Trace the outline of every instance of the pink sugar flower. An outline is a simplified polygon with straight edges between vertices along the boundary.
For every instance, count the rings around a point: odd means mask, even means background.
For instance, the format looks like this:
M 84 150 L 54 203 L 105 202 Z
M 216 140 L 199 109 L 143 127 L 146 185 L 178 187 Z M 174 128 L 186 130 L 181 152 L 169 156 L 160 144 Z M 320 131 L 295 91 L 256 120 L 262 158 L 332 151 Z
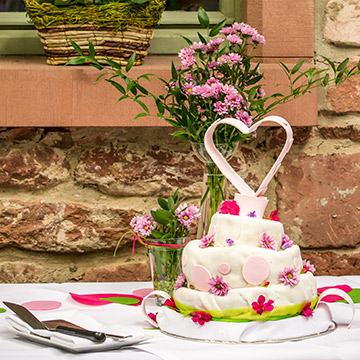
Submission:
M 306 317 L 308 318 L 313 315 L 314 310 L 310 308 L 311 304 L 309 301 L 304 307 L 302 311 L 302 314 Z
M 274 306 L 272 305 L 274 302 L 273 300 L 269 300 L 266 302 L 265 303 L 266 299 L 263 295 L 260 295 L 257 301 L 258 302 L 253 302 L 252 305 L 253 310 L 257 312 L 260 316 L 265 311 L 267 312 L 271 312 L 274 308 Z
M 279 280 L 285 283 L 283 284 L 293 286 L 297 284 L 300 280 L 300 278 L 298 274 L 295 269 L 287 267 L 285 267 L 279 274 Z
M 268 219 L 274 221 L 280 221 L 279 217 L 277 216 L 278 212 L 278 210 L 273 210 L 275 211 L 272 211 L 269 217 L 265 219 Z
M 308 271 L 314 274 L 314 273 L 316 270 L 316 268 L 311 264 L 309 260 L 303 260 L 303 268 L 301 272 L 302 273 L 307 273 Z
M 176 290 L 184 286 L 186 282 L 186 278 L 184 273 L 181 273 L 178 277 L 174 285 L 174 290 Z
M 260 243 L 260 246 L 263 248 L 274 250 L 276 250 L 276 243 L 274 240 L 273 236 L 266 233 L 263 233 L 262 239 Z
M 226 243 L 230 246 L 232 246 L 234 244 L 234 240 L 230 239 L 232 238 L 227 238 L 229 239 L 226 239 Z
M 216 275 L 216 277 L 215 278 L 211 278 L 208 283 L 210 286 L 209 293 L 213 294 L 217 296 L 223 296 L 227 295 L 227 294 L 230 289 L 229 285 L 225 282 L 221 276 Z
M 293 246 L 294 244 L 292 240 L 287 236 L 289 235 L 283 234 L 282 237 L 281 249 L 284 250 Z
M 240 207 L 239 206 L 235 200 L 231 201 L 226 201 L 226 200 L 222 202 L 218 210 L 219 213 L 224 214 L 239 215 L 240 211 Z
M 235 34 L 236 32 L 236 30 L 231 26 L 227 26 L 229 27 L 223 27 L 220 31 L 220 33 L 224 35 Z
M 150 317 L 153 321 L 157 322 L 157 312 L 156 314 L 152 313 L 148 313 L 149 319 Z
M 173 298 L 169 298 L 171 299 L 167 299 L 164 303 L 164 307 L 165 306 L 169 307 L 175 310 L 179 310 L 178 309 L 175 303 Z
M 212 242 L 213 242 L 214 238 L 214 234 L 208 234 L 204 236 L 203 236 L 200 241 L 199 248 L 204 248 L 202 249 L 209 247 Z
M 249 212 L 248 216 L 252 218 L 257 218 L 256 211 L 253 211 Z
M 208 322 L 212 320 L 212 316 L 209 314 L 203 311 L 197 311 L 199 312 L 191 313 L 192 317 L 192 321 L 199 324 L 200 325 L 204 325 L 206 321 L 207 322 Z

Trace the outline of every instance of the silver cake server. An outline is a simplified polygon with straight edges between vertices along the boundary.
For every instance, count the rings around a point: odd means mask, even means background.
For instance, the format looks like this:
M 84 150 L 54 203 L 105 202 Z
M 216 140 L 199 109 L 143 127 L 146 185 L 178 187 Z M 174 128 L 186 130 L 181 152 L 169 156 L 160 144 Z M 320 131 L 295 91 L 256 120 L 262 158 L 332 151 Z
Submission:
M 92 331 L 75 327 L 60 325 L 53 328 L 49 326 L 42 322 L 34 316 L 31 312 L 21 305 L 4 301 L 3 303 L 22 319 L 25 322 L 29 325 L 34 329 L 40 329 L 57 332 L 78 337 L 85 338 L 92 341 L 97 343 L 101 343 L 105 341 L 106 337 L 105 333 Z

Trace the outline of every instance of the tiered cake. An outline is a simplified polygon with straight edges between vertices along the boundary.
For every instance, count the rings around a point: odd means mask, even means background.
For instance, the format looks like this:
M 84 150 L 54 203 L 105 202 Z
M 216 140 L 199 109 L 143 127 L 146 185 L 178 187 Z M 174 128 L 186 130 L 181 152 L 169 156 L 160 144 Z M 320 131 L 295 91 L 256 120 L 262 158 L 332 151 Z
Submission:
M 207 130 L 205 137 L 205 148 L 218 167 L 238 191 L 233 201 L 224 201 L 211 220 L 209 231 L 202 239 L 190 241 L 184 249 L 182 259 L 182 273 L 177 281 L 172 299 L 165 292 L 157 291 L 152 293 L 168 299 L 164 307 L 160 309 L 156 321 L 147 316 L 145 306 L 146 298 L 142 306 L 143 311 L 150 323 L 166 333 L 177 336 L 208 341 L 246 342 L 279 341 L 298 339 L 325 333 L 335 329 L 327 306 L 316 307 L 319 302 L 316 281 L 313 274 L 315 268 L 307 261 L 302 259 L 299 247 L 286 235 L 282 224 L 274 211 L 268 218 L 264 218 L 264 213 L 268 200 L 263 196 L 270 181 L 280 166 L 282 160 L 290 148 L 293 140 L 291 126 L 283 119 L 276 116 L 269 116 L 249 128 L 237 119 L 225 119 L 217 121 Z M 256 192 L 249 187 L 224 159 L 213 143 L 213 133 L 218 124 L 230 124 L 246 134 L 254 132 L 264 121 L 274 122 L 284 128 L 286 135 L 286 141 L 278 158 Z M 320 299 L 328 294 L 336 294 L 352 303 L 348 295 L 340 290 L 326 290 L 320 295 Z
M 199 311 L 206 311 L 215 319 L 261 320 L 282 318 L 302 313 L 305 306 L 310 302 L 308 306 L 312 307 L 316 304 L 317 294 L 316 282 L 312 273 L 313 267 L 306 262 L 304 268 L 299 247 L 292 242 L 284 232 L 282 223 L 268 219 L 257 218 L 255 214 L 249 215 L 234 215 L 227 213 L 219 213 L 214 215 L 211 221 L 211 233 L 200 240 L 191 241 L 185 248 L 182 256 L 183 283 L 179 280 L 178 288 L 174 291 L 174 299 L 178 308 L 185 313 L 193 313 Z M 264 296 L 264 304 L 269 303 L 268 312 L 263 308 L 257 308 Z M 234 207 L 238 207 L 235 202 L 224 202 L 226 206 L 233 203 Z

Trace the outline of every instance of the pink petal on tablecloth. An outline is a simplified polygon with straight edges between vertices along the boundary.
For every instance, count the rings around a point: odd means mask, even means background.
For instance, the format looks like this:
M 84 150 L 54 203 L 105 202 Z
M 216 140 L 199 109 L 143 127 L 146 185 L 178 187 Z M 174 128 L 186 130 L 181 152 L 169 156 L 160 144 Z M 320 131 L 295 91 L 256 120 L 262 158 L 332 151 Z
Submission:
M 335 288 L 339 289 L 347 293 L 351 291 L 353 289 L 348 285 L 337 285 L 335 286 L 331 286 L 319 288 L 317 289 L 318 293 L 321 293 L 328 289 Z M 335 295 L 328 295 L 323 298 L 322 301 L 330 303 L 331 302 L 339 301 L 344 299 L 339 296 Z
M 111 302 L 100 299 L 108 298 L 123 297 L 131 298 L 139 300 L 139 302 L 140 303 L 131 305 L 132 306 L 136 306 L 140 305 L 142 301 L 142 297 L 137 296 L 133 295 L 123 294 L 112 293 L 102 294 L 79 294 L 69 293 L 74 300 L 82 304 L 93 306 L 98 306 L 107 305 L 111 304 Z

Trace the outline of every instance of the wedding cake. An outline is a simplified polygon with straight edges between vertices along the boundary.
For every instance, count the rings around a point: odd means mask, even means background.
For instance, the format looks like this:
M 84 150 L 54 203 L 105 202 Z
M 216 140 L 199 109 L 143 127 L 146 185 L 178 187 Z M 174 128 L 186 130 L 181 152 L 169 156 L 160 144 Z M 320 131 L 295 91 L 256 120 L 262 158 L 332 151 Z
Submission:
M 163 332 L 180 337 L 210 341 L 251 342 L 294 340 L 325 333 L 336 329 L 327 306 L 318 306 L 323 294 L 319 298 L 314 274 L 315 268 L 309 261 L 302 259 L 299 246 L 294 244 L 287 234 L 275 211 L 265 219 L 264 214 L 268 201 L 263 195 L 270 181 L 280 166 L 293 141 L 291 126 L 283 119 L 276 116 L 270 116 L 249 127 L 235 119 L 225 119 L 215 122 L 207 131 L 205 137 L 205 146 L 208 153 L 221 171 L 238 191 L 232 201 L 223 201 L 216 214 L 212 217 L 208 233 L 200 239 L 191 241 L 184 248 L 182 258 L 182 273 L 175 284 L 173 298 L 161 291 L 152 292 L 168 299 L 157 315 L 156 321 L 151 320 L 152 324 L 160 328 Z M 213 133 L 218 124 L 230 124 L 245 134 L 253 133 L 264 121 L 271 121 L 284 128 L 286 133 L 286 140 L 283 148 L 274 164 L 256 192 L 249 187 L 224 159 L 213 143 Z M 337 295 L 351 301 L 348 296 L 338 291 Z M 143 310 L 146 316 L 144 300 Z

